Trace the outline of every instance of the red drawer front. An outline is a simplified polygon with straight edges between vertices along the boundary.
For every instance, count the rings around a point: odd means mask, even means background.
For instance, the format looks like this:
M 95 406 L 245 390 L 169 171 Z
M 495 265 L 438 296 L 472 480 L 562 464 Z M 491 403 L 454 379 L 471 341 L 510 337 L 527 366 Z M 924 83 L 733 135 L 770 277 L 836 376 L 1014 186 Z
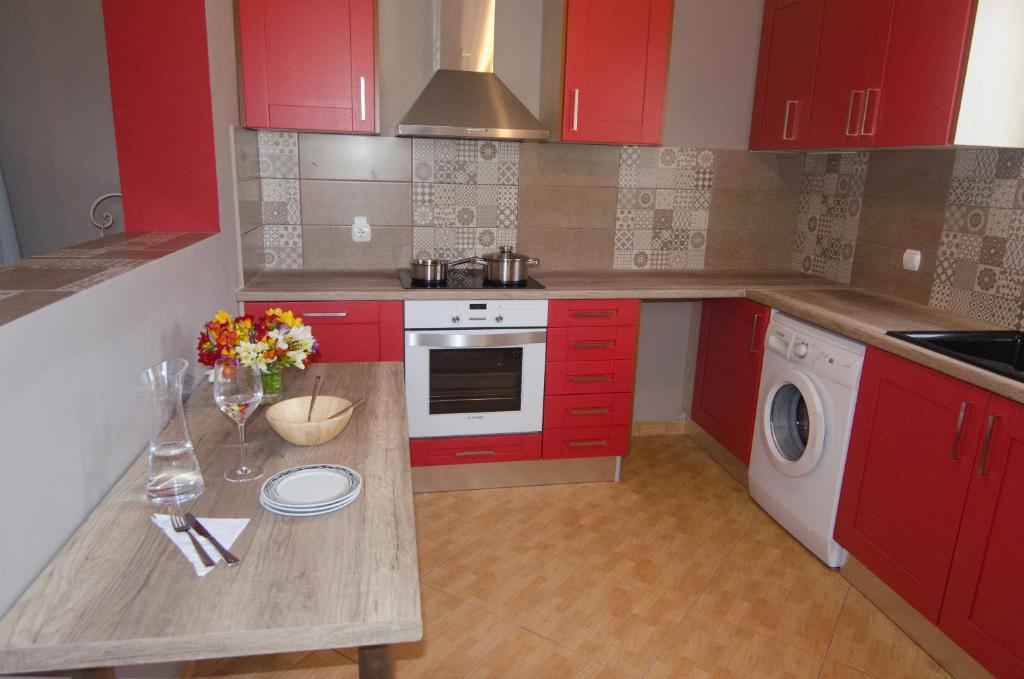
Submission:
M 630 424 L 613 426 L 558 428 L 545 429 L 544 435 L 543 458 L 548 459 L 591 457 L 624 456 L 628 454 L 630 431 Z
M 549 302 L 548 315 L 548 327 L 592 326 L 634 326 L 638 324 L 640 303 L 637 298 L 612 300 L 553 300 Z
M 411 461 L 412 466 L 445 465 L 505 461 L 537 460 L 541 458 L 542 442 L 542 435 L 538 433 L 495 436 L 416 439 L 410 440 Z
M 633 326 L 620 326 L 618 327 L 587 327 L 553 328 L 548 331 L 547 352 L 547 361 L 608 360 L 632 360 L 635 355 L 637 336 L 637 329 Z
M 380 306 L 380 361 L 404 361 L 405 342 L 404 337 L 404 306 L 402 301 L 381 301 Z
M 613 361 L 593 361 L 551 362 L 546 365 L 545 394 L 549 396 L 568 394 L 584 394 L 614 392 L 631 392 L 633 387 L 634 362 L 630 360 L 615 360 Z
M 380 352 L 380 326 L 376 324 L 327 324 L 309 323 L 312 331 L 320 346 L 320 354 L 316 362 L 325 363 L 348 362 L 373 362 L 382 360 Z
M 266 309 L 277 307 L 294 312 L 297 316 L 301 316 L 308 325 L 326 325 L 345 324 L 378 323 L 380 318 L 380 301 L 361 301 L 345 302 L 341 301 L 303 302 L 273 301 L 275 302 L 250 302 L 245 304 L 246 313 L 257 315 L 265 313 Z
M 545 399 L 544 418 L 544 429 L 564 427 L 597 427 L 613 425 L 629 425 L 631 422 L 633 394 L 626 392 L 618 393 L 584 394 L 556 396 L 549 396 Z

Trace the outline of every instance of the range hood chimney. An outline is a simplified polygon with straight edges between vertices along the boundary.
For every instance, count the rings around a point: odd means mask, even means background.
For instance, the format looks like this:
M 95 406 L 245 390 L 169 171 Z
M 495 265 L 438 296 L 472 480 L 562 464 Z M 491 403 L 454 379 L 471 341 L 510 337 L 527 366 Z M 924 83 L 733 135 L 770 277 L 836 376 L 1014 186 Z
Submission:
M 421 94 L 398 124 L 398 136 L 442 137 L 548 141 L 549 132 L 493 72 L 495 0 L 434 0 L 434 74 Z

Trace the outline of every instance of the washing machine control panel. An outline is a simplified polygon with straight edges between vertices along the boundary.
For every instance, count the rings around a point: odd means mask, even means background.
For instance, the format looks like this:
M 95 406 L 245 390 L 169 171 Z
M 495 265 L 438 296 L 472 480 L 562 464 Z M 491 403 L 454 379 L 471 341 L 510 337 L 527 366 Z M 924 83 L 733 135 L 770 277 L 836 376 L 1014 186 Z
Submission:
M 802 334 L 782 325 L 773 324 L 769 329 L 765 342 L 766 349 L 781 355 L 796 364 L 806 366 L 816 374 L 850 388 L 855 388 L 858 384 L 863 358 L 844 349 Z

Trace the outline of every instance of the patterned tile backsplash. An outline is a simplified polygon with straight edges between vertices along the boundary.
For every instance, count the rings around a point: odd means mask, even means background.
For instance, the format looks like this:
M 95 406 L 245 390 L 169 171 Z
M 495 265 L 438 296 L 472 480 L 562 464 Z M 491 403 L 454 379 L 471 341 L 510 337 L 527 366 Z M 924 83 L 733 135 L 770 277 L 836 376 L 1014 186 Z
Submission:
M 259 169 L 261 197 L 261 221 L 264 226 L 263 239 L 266 267 L 278 269 L 297 269 L 303 266 L 301 209 L 299 175 L 299 148 L 297 132 L 287 132 L 260 130 L 258 134 Z
M 477 255 L 494 250 L 501 245 L 515 246 L 518 223 L 518 206 L 520 143 L 512 142 L 442 139 L 414 139 L 412 146 L 413 182 L 413 256 L 455 259 Z
M 714 155 L 713 151 L 688 148 L 622 146 L 620 154 L 613 267 L 617 269 L 699 269 L 704 265 L 714 172 Z
M 956 313 L 989 321 L 1004 326 L 1024 328 L 1024 149 L 961 149 L 956 152 L 953 175 L 950 185 L 935 276 L 931 292 L 930 305 Z
M 868 165 L 868 152 L 856 153 L 810 154 L 806 156 L 793 249 L 793 265 L 796 270 L 848 284 L 851 277 Z

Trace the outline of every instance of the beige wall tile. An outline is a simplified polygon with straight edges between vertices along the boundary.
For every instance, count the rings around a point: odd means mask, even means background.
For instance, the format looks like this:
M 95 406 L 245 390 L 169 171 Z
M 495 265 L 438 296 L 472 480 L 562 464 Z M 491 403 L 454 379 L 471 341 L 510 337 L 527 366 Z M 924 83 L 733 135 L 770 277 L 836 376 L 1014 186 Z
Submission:
M 941 238 L 945 214 L 944 201 L 921 201 L 883 195 L 869 197 L 865 197 L 858 232 L 857 243 L 899 248 L 930 249 L 936 251 Z
M 298 134 L 299 146 L 300 178 L 307 179 L 362 180 L 411 182 L 411 140 L 405 138 L 350 135 L 316 134 Z
M 619 146 L 558 143 L 524 143 L 521 150 L 520 171 L 520 185 L 616 187 L 618 182 L 619 160 Z
M 712 203 L 709 221 L 707 250 L 705 257 L 705 269 L 736 269 L 753 268 L 775 270 L 787 270 L 791 267 L 793 234 L 798 208 L 798 194 L 791 192 L 740 190 L 718 190 L 716 177 L 716 188 L 712 193 Z
M 865 184 L 865 198 L 883 195 L 905 199 L 930 201 L 941 206 L 945 201 L 953 171 L 954 151 L 925 150 L 919 151 L 901 150 L 897 151 L 876 151 L 871 153 Z
M 239 223 L 243 225 L 249 224 L 254 225 L 260 223 L 261 219 L 260 188 L 260 182 L 258 178 L 252 178 L 237 181 L 239 219 Z
M 356 214 L 366 216 L 371 225 L 396 226 L 409 226 L 412 220 L 411 183 L 340 181 L 313 180 L 303 180 L 300 187 L 302 204 L 302 224 L 323 225 L 351 225 Z
M 613 260 L 614 244 L 614 229 L 553 228 L 537 227 L 526 228 L 521 225 L 518 232 L 517 243 L 517 250 L 541 260 L 541 270 L 611 269 Z
M 259 174 L 258 131 L 245 128 L 237 127 L 234 130 L 234 139 L 236 174 L 238 180 L 257 178 Z
M 303 267 L 314 269 L 338 269 L 361 270 L 386 269 L 408 266 L 412 253 L 412 227 L 372 227 L 372 239 L 368 242 L 352 242 L 351 228 L 346 226 L 303 226 Z
M 258 225 L 247 230 L 247 226 L 242 226 L 243 232 L 240 237 L 243 281 L 247 283 L 265 268 L 264 233 L 263 226 Z
M 781 190 L 800 191 L 804 160 L 802 155 L 792 154 L 753 153 L 735 150 L 715 150 L 714 190 L 762 190 L 777 191 Z
M 876 293 L 894 296 L 921 304 L 928 304 L 937 260 L 937 245 L 931 248 L 922 248 L 922 262 L 920 270 L 915 273 L 902 268 L 903 249 L 866 244 L 857 244 L 850 283 L 854 286 L 861 287 Z
M 575 228 L 605 228 L 614 229 L 616 217 L 617 189 L 608 187 L 521 186 L 519 200 L 519 228 L 538 227 Z

